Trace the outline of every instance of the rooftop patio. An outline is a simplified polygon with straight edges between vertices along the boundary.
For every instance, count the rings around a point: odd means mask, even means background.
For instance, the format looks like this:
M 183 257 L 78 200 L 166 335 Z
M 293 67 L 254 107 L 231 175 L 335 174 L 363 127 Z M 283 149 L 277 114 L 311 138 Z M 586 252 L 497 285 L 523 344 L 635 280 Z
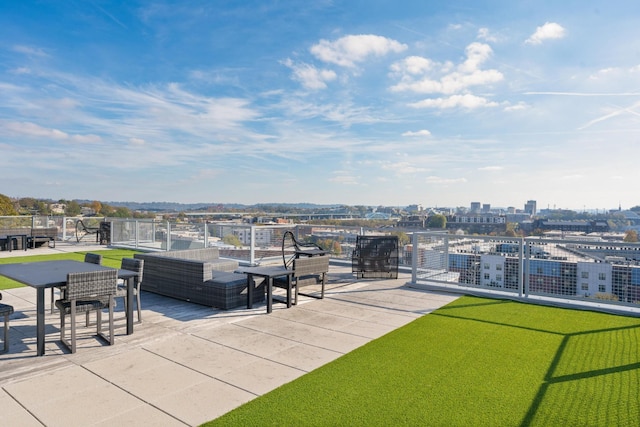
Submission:
M 116 313 L 116 344 L 109 347 L 94 337 L 95 328 L 79 328 L 78 352 L 74 355 L 64 351 L 59 341 L 59 315 L 47 313 L 46 352 L 44 357 L 36 357 L 35 308 L 35 289 L 24 287 L 2 291 L 5 303 L 13 305 L 16 312 L 11 316 L 10 351 L 0 357 L 0 424 L 5 425 L 199 425 L 337 358 L 350 351 L 454 300 L 457 295 L 413 289 L 405 286 L 411 275 L 401 273 L 396 280 L 356 280 L 350 267 L 331 264 L 324 300 L 302 297 L 299 304 L 289 309 L 283 304 L 275 304 L 273 313 L 266 315 L 264 304 L 254 305 L 253 309 L 218 310 L 149 293 L 142 292 L 143 323 L 135 325 L 135 334 L 126 336 L 122 306 Z M 62 243 L 53 248 L 44 248 L 33 251 L 0 252 L 0 256 L 18 256 L 65 251 L 105 250 L 104 246 Z

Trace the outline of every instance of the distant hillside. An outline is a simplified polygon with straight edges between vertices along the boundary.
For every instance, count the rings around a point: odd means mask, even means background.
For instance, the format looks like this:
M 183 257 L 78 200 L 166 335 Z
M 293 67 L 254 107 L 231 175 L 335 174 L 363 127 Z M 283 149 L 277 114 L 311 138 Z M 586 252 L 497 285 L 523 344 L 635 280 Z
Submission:
M 303 209 L 307 210 L 324 209 L 333 209 L 342 205 L 320 205 L 309 203 L 264 203 L 251 205 L 237 204 L 203 203 L 197 203 L 187 204 L 172 202 L 121 202 L 109 201 L 104 203 L 114 207 L 125 207 L 134 211 L 165 212 L 199 211 L 213 208 L 216 210 L 229 210 L 233 211 L 252 210 L 270 210 L 269 208 L 278 210 L 287 209 Z M 76 200 L 80 204 L 93 202 L 90 200 Z

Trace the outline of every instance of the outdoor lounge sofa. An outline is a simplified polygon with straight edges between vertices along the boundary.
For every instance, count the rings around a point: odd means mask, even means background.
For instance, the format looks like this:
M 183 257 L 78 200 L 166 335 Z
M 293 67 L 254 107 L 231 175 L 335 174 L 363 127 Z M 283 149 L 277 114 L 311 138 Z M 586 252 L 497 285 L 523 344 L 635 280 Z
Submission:
M 230 309 L 247 304 L 247 275 L 233 272 L 238 268 L 238 262 L 233 260 L 220 259 L 217 247 L 185 250 L 135 254 L 133 258 L 144 259 L 144 274 L 141 286 L 142 291 L 147 291 L 174 298 L 222 309 Z M 264 286 L 260 285 L 254 293 L 253 303 L 264 301 Z

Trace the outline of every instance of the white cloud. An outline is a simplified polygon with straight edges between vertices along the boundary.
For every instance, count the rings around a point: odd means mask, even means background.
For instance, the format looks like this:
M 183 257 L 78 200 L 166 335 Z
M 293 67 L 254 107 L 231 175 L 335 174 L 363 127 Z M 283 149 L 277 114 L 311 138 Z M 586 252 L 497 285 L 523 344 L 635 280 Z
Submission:
M 146 143 L 144 139 L 140 138 L 138 138 L 132 137 L 134 138 L 130 138 L 129 141 L 132 145 L 143 145 Z
M 393 74 L 399 79 L 399 83 L 391 87 L 390 90 L 396 92 L 406 91 L 418 93 L 432 93 L 453 94 L 465 91 L 471 87 L 488 85 L 502 81 L 504 77 L 502 73 L 494 69 L 481 70 L 481 65 L 489 59 L 493 52 L 490 46 L 482 43 L 474 42 L 466 47 L 466 59 L 455 68 L 449 63 L 440 64 L 425 58 L 411 56 L 393 64 L 390 68 Z
M 505 112 L 517 111 L 527 109 L 528 107 L 528 105 L 526 103 L 522 102 L 518 102 L 517 104 L 513 105 L 507 105 L 504 109 Z
M 419 75 L 424 74 L 432 69 L 434 65 L 434 62 L 427 58 L 422 57 L 418 56 L 410 56 L 405 58 L 401 61 L 395 63 L 390 66 L 391 70 L 395 73 L 405 73 L 411 75 Z
M 409 131 L 402 133 L 402 136 L 409 137 L 429 137 L 431 136 L 431 132 L 427 130 L 420 130 L 418 131 Z
M 398 53 L 408 49 L 407 45 L 398 42 L 392 39 L 375 35 L 349 35 L 340 38 L 334 41 L 330 41 L 322 39 L 319 43 L 311 47 L 310 52 L 317 58 L 323 61 L 350 68 L 355 67 L 356 63 L 364 61 L 370 56 L 383 56 L 389 53 Z
M 485 167 L 481 167 L 477 169 L 480 171 L 484 171 L 489 172 L 500 171 L 504 169 L 502 166 L 487 166 Z
M 556 23 L 550 22 L 546 22 L 544 25 L 537 27 L 536 31 L 524 42 L 530 44 L 537 45 L 543 43 L 543 41 L 551 39 L 560 39 L 564 37 L 567 31 L 560 25 Z
M 102 139 L 100 136 L 92 134 L 89 134 L 85 135 L 72 135 L 70 139 L 75 142 L 82 143 L 98 143 L 102 141 Z
M 357 178 L 345 172 L 336 172 L 334 177 L 329 179 L 330 182 L 332 182 L 345 185 L 357 185 L 358 183 Z
M 430 176 L 426 178 L 426 182 L 432 184 L 450 184 L 463 183 L 467 182 L 466 178 L 445 178 L 437 176 Z
M 398 162 L 382 165 L 382 170 L 391 170 L 398 174 L 409 174 L 426 171 L 427 169 L 415 166 L 408 162 Z
M 289 59 L 286 60 L 282 63 L 293 71 L 293 78 L 302 84 L 305 88 L 315 90 L 327 88 L 327 82 L 335 80 L 337 77 L 336 73 L 332 70 L 324 69 L 318 69 L 312 65 L 303 63 L 297 64 Z
M 427 99 L 417 102 L 408 105 L 415 108 L 436 108 L 440 109 L 459 108 L 457 107 L 471 109 L 485 107 L 493 107 L 498 106 L 498 103 L 489 101 L 484 98 L 469 94 L 462 95 L 455 95 L 445 98 L 437 98 Z
M 29 122 L 6 122 L 2 127 L 12 134 L 30 137 L 39 137 L 50 138 L 58 140 L 63 140 L 68 139 L 69 135 L 66 133 L 57 129 L 43 127 L 39 125 Z
M 478 31 L 477 38 L 489 42 L 496 42 L 498 41 L 497 37 L 491 34 L 488 28 L 480 28 Z
M 10 134 L 31 138 L 38 138 L 51 139 L 63 141 L 65 140 L 80 143 L 97 143 L 103 141 L 100 136 L 93 134 L 72 134 L 53 128 L 47 128 L 31 122 L 5 122 L 0 125 L 0 129 L 3 128 Z
M 490 46 L 486 44 L 477 42 L 474 42 L 467 46 L 465 50 L 467 58 L 459 67 L 459 71 L 463 72 L 472 73 L 478 70 L 480 66 L 491 56 L 493 52 Z

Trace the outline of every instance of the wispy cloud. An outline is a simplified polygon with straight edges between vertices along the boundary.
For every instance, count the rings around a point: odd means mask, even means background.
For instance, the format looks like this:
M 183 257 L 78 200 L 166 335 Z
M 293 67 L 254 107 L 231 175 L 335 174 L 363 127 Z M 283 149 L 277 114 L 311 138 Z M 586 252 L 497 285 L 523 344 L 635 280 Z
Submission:
M 305 88 L 313 90 L 323 89 L 327 88 L 327 83 L 336 80 L 337 76 L 334 70 L 324 69 L 319 69 L 310 64 L 300 63 L 294 63 L 290 58 L 282 62 L 283 64 L 292 70 L 294 79 L 301 83 Z
M 444 98 L 432 98 L 408 104 L 410 106 L 416 108 L 431 108 L 446 109 L 459 108 L 474 109 L 484 107 L 495 107 L 499 105 L 498 103 L 490 101 L 485 98 L 469 94 L 463 95 L 455 95 Z
M 436 176 L 430 176 L 426 178 L 426 182 L 430 184 L 453 184 L 466 183 L 468 179 L 461 177 L 463 178 L 447 178 Z
M 431 132 L 427 130 L 420 130 L 418 131 L 409 131 L 402 133 L 402 136 L 409 137 L 429 137 L 431 136 Z
M 44 49 L 37 47 L 22 45 L 13 45 L 13 51 L 30 56 L 45 57 L 50 56 Z

